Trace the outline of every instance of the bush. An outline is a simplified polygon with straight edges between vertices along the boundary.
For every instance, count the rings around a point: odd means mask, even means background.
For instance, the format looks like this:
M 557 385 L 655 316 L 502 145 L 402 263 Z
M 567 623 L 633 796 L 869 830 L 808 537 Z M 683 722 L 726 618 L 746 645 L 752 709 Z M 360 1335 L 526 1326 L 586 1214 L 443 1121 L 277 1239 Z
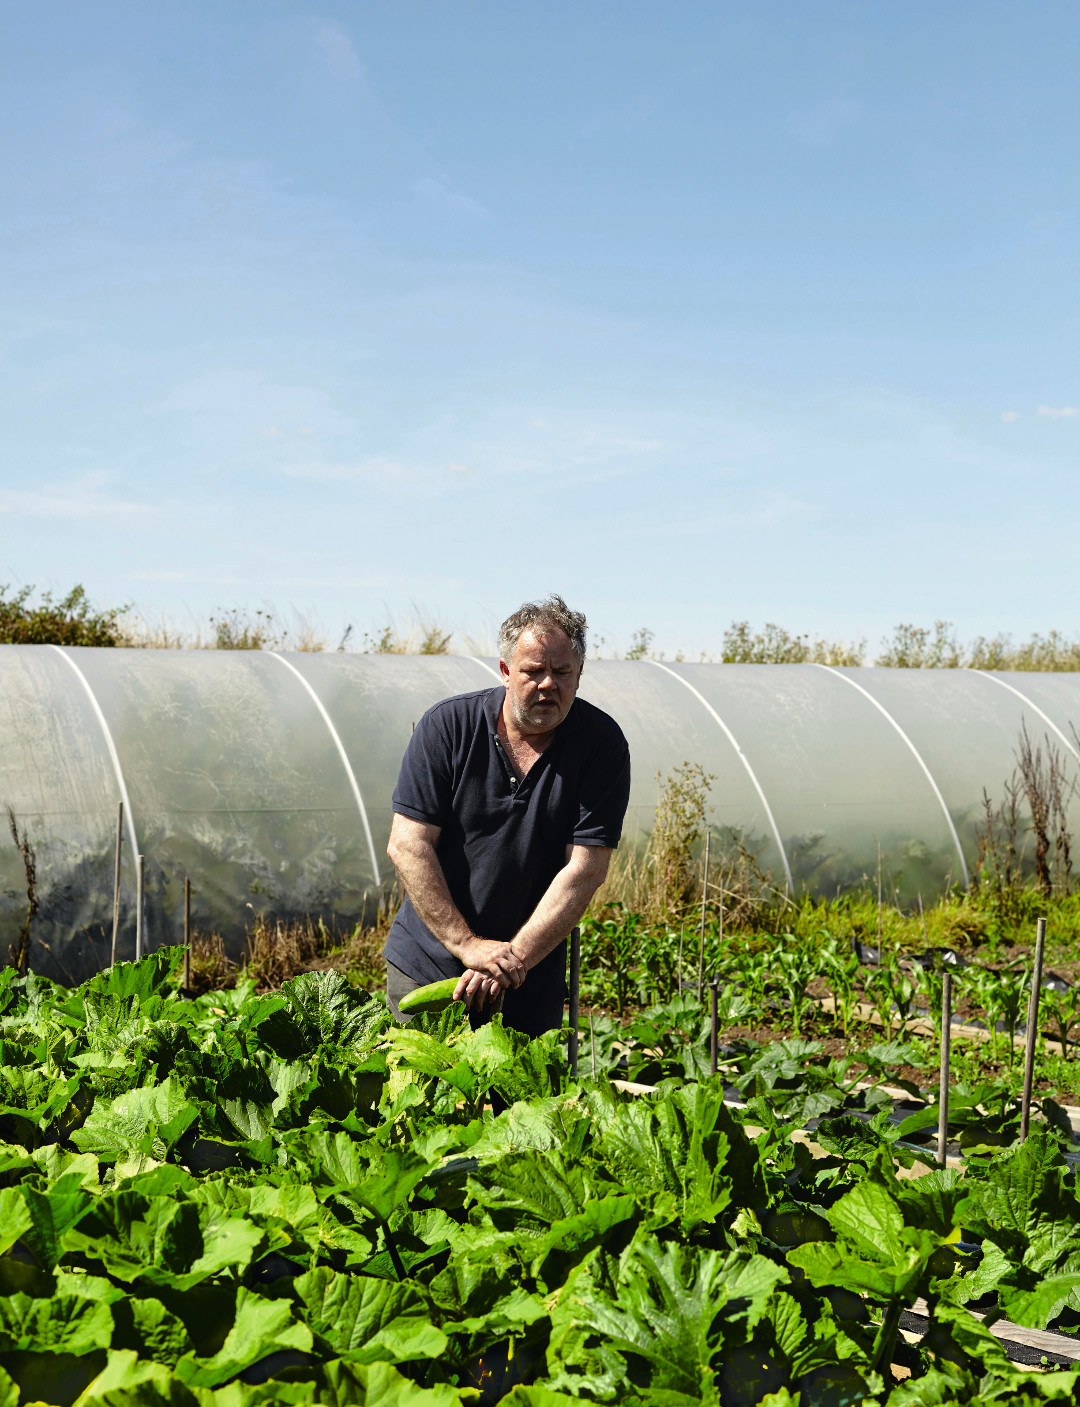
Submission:
M 77 646 L 116 646 L 125 643 L 119 620 L 129 608 L 123 607 L 97 612 L 92 610 L 83 587 L 77 584 L 66 597 L 54 602 L 51 592 L 43 592 L 36 606 L 29 603 L 35 587 L 27 585 L 9 596 L 7 585 L 0 587 L 0 644 L 51 644 Z

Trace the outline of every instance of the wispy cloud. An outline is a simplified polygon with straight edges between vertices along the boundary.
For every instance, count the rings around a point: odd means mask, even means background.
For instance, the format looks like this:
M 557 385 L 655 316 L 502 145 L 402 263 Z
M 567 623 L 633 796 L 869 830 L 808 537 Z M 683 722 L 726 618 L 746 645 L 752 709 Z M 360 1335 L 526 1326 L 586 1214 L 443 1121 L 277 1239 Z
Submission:
M 316 30 L 313 37 L 315 45 L 321 52 L 332 73 L 339 78 L 354 79 L 364 77 L 364 69 L 350 37 L 343 29 L 332 23 L 322 23 Z
M 1001 413 L 1000 419 L 1004 423 L 1011 423 L 1020 418 L 1020 412 L 1012 410 L 1006 410 Z
M 109 492 L 110 475 L 97 471 L 65 482 L 46 484 L 31 490 L 0 486 L 0 515 L 63 519 L 127 520 L 148 515 L 157 511 L 150 505 Z
M 456 190 L 447 181 L 426 177 L 417 181 L 413 187 L 414 194 L 422 200 L 438 204 L 457 212 L 481 218 L 488 218 L 489 210 L 481 203 L 469 196 Z
M 1054 407 L 1044 404 L 1040 404 L 1035 411 L 1036 417 L 1054 419 L 1072 418 L 1080 415 L 1080 408 L 1070 406 Z
M 857 124 L 860 120 L 863 112 L 862 105 L 854 100 L 833 98 L 826 100 L 805 111 L 796 111 L 790 114 L 787 121 L 788 132 L 795 140 L 805 145 L 821 147 L 833 144 L 843 131 Z
M 282 471 L 286 477 L 316 482 L 339 483 L 373 481 L 389 485 L 400 485 L 414 482 L 424 474 L 414 466 L 388 456 L 369 456 L 350 462 L 303 461 L 286 465 Z

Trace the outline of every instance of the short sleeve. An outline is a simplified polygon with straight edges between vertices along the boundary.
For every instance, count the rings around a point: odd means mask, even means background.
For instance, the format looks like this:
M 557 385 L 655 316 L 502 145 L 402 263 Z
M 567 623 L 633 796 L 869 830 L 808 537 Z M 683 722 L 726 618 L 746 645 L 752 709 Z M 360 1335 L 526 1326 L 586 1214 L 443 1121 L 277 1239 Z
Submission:
M 588 764 L 583 770 L 579 792 L 577 819 L 573 830 L 572 843 L 616 848 L 619 842 L 630 793 L 630 751 L 620 730 L 614 725 L 610 733 L 595 749 Z
M 392 799 L 392 811 L 427 824 L 445 826 L 450 819 L 453 788 L 453 761 L 451 740 L 437 710 L 431 710 L 423 716 L 413 732 L 404 755 Z

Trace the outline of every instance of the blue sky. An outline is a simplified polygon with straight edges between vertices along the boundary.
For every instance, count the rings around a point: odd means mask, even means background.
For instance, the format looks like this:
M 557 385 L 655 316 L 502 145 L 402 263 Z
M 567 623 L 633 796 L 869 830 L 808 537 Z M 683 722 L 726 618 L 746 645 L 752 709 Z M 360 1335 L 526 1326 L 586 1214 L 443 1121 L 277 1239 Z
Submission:
M 962 634 L 1076 630 L 1080 509 L 1079 13 L 1074 2 L 796 3 L 290 3 L 286 0 L 14 5 L 0 11 L 0 147 L 5 175 L 0 222 L 0 583 L 85 584 L 93 598 L 189 625 L 219 607 L 292 607 L 361 633 L 417 606 L 446 625 L 481 634 L 523 598 L 555 587 L 585 611 L 612 650 L 646 624 L 664 649 L 714 650 L 732 618 L 872 642 L 900 621 L 954 620 Z

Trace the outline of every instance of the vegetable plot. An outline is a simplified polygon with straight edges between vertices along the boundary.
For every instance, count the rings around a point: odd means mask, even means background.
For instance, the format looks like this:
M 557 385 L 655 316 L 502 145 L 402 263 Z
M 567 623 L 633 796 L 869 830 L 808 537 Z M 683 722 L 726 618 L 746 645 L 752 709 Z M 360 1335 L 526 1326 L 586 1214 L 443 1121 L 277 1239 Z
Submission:
M 571 1082 L 557 1033 L 533 1042 L 494 1023 L 472 1031 L 457 1006 L 397 1028 L 383 1005 L 330 972 L 302 975 L 271 996 L 246 987 L 183 1002 L 170 975 L 179 950 L 165 950 L 67 991 L 37 977 L 0 976 L 0 1407 L 29 1402 L 119 1407 L 369 1402 L 424 1407 L 503 1402 L 518 1407 L 615 1402 L 621 1407 L 987 1403 L 1077 1400 L 1077 1372 L 1020 1369 L 966 1304 L 996 1300 L 1016 1323 L 1041 1325 L 1080 1305 L 1080 1199 L 1055 1134 L 1043 1127 L 1022 1147 L 909 1181 L 897 1174 L 916 1157 L 899 1142 L 886 1093 L 862 1090 L 800 1040 L 747 1053 L 737 1073 L 749 1103 L 741 1112 L 725 1105 L 723 1082 L 692 1065 L 653 1095 L 633 1100 L 603 1074 Z M 929 1304 L 930 1328 L 918 1349 L 903 1341 L 900 1312 L 920 1297 Z M 812 1116 L 824 1159 L 790 1136 Z

